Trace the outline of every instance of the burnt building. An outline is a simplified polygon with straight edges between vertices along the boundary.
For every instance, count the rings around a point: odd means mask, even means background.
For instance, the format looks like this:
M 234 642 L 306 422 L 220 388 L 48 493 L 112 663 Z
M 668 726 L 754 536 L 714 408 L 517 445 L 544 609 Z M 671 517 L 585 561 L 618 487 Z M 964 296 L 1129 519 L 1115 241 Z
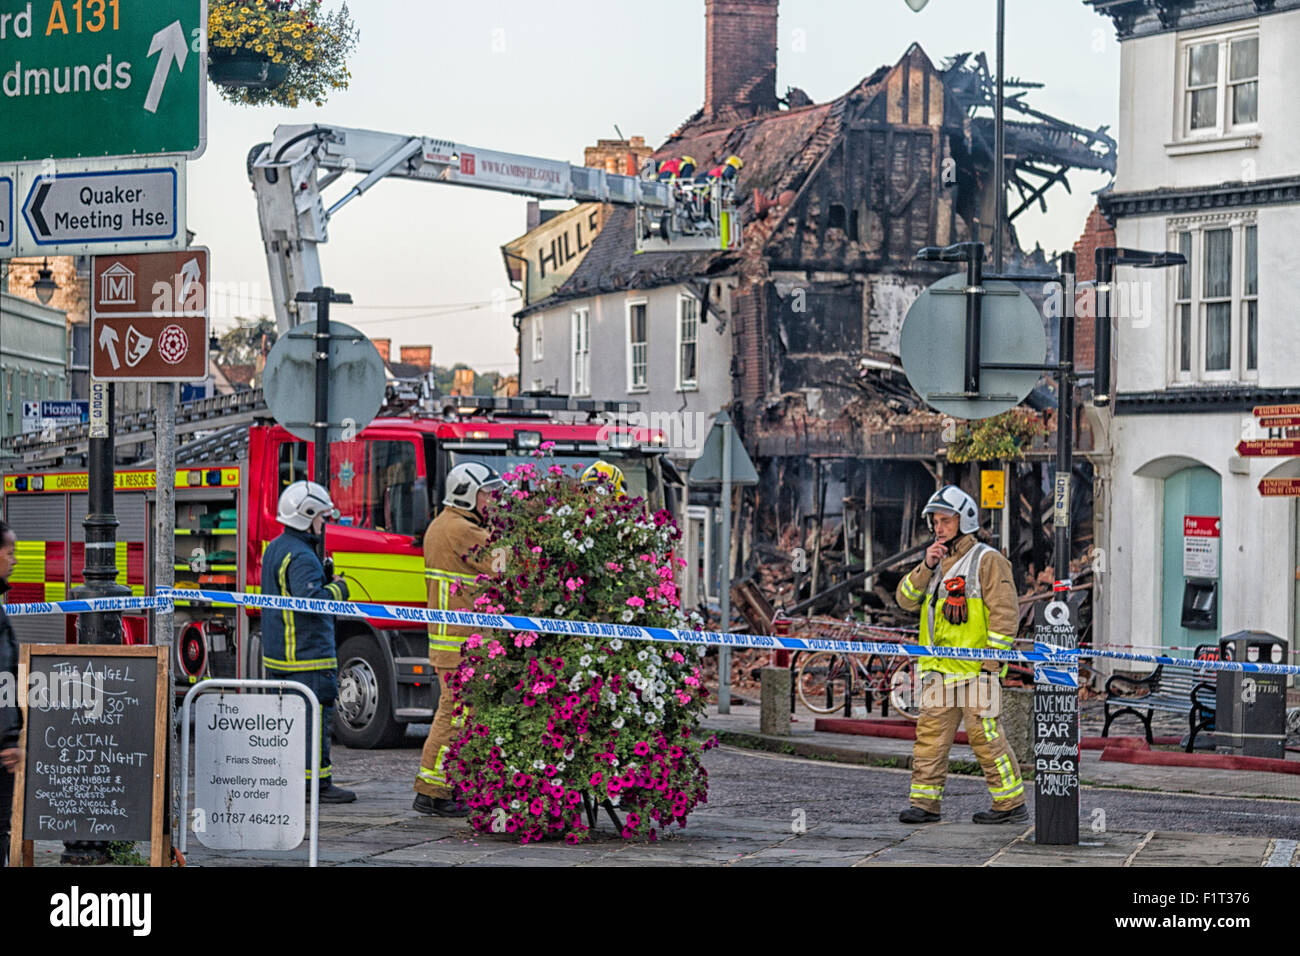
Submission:
M 924 406 L 907 384 L 898 359 L 899 334 L 908 308 L 925 286 L 953 270 L 949 264 L 916 261 L 919 248 L 976 239 L 991 243 L 994 222 L 992 84 L 983 56 L 959 55 L 938 66 L 918 44 L 829 102 L 815 103 L 798 88 L 776 94 L 777 0 L 706 0 L 706 103 L 654 152 L 656 159 L 690 155 L 703 170 L 734 154 L 744 161 L 736 186 L 744 243 L 739 251 L 634 254 L 636 214 L 628 207 L 606 207 L 600 229 L 570 273 L 519 312 L 521 383 L 556 391 L 640 402 L 642 409 L 708 416 L 727 406 L 762 479 L 740 504 L 735 566 L 802 555 L 811 588 L 821 587 L 848 567 L 872 564 L 911 543 L 922 504 L 940 480 L 970 480 L 945 459 L 958 425 Z M 1006 268 L 1018 272 L 1050 273 L 1044 253 L 1020 250 L 1014 219 L 1075 168 L 1113 170 L 1114 143 L 1103 130 L 1085 130 L 1032 110 L 1018 93 L 1008 99 Z M 1036 520 L 1043 477 L 1031 468 L 1024 481 L 1028 531 L 1008 542 L 1013 550 L 1049 554 L 1049 541 Z M 708 536 L 715 498 L 692 491 L 692 517 Z M 704 442 L 669 441 L 685 465 Z M 1026 452 L 1030 463 L 1052 456 L 1046 436 Z M 1053 405 L 1051 392 L 1041 388 L 1035 399 L 1042 409 Z

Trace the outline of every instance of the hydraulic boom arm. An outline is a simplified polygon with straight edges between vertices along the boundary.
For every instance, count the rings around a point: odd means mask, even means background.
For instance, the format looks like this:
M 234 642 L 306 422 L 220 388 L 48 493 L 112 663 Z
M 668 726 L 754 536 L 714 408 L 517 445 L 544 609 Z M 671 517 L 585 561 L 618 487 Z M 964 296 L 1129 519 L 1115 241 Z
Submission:
M 387 176 L 504 191 L 531 197 L 635 205 L 638 210 L 638 248 L 643 251 L 709 249 L 730 249 L 739 246 L 739 222 L 732 206 L 730 187 L 712 183 L 701 190 L 547 159 L 476 148 L 444 140 L 348 128 L 298 125 L 277 127 L 273 141 L 254 148 L 248 160 L 268 264 L 279 331 L 315 318 L 294 299 L 297 293 L 323 285 L 317 246 L 328 240 L 328 224 L 337 211 Z M 362 178 L 327 206 L 323 192 L 345 174 L 362 174 Z

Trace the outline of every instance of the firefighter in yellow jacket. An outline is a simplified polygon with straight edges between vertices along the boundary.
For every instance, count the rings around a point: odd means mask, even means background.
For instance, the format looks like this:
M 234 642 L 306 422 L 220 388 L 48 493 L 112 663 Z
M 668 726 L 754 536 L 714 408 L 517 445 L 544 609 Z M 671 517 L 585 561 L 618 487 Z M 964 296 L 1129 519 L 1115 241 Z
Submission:
M 1018 600 L 1009 561 L 995 549 L 975 539 L 979 526 L 976 501 L 955 486 L 947 485 L 933 495 L 922 510 L 935 534 L 935 541 L 927 550 L 923 560 L 899 583 L 895 598 L 906 611 L 920 611 L 920 643 L 941 647 L 1011 649 L 1018 622 Z M 958 724 L 964 721 L 968 739 L 986 777 L 993 808 L 975 813 L 972 822 L 986 824 L 1027 822 L 1024 788 L 1015 754 L 1010 748 L 998 718 L 1000 707 L 1000 680 L 1006 666 L 994 661 L 968 661 L 944 657 L 921 657 L 921 713 L 917 723 L 909 806 L 898 818 L 906 824 L 938 821 L 950 750 Z
M 474 610 L 474 599 L 480 589 L 475 583 L 479 573 L 490 571 L 490 557 L 470 552 L 488 540 L 489 533 L 483 524 L 483 513 L 491 498 L 491 492 L 505 486 L 495 471 L 483 463 L 469 462 L 457 465 L 447 474 L 443 508 L 424 534 L 424 549 L 429 607 L 435 610 Z M 445 680 L 459 666 L 465 639 L 476 630 L 470 627 L 429 624 L 429 658 L 438 679 L 439 699 L 414 785 L 417 794 L 412 808 L 421 813 L 450 817 L 465 816 L 468 808 L 453 798 L 444 764 L 454 729 L 464 718 L 453 720 L 453 695 Z

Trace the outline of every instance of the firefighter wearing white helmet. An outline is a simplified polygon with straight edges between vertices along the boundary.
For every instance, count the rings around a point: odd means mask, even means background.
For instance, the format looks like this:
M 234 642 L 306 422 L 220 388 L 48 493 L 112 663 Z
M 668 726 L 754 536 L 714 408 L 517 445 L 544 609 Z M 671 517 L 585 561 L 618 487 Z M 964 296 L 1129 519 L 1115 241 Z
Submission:
M 446 476 L 442 509 L 424 534 L 424 550 L 429 608 L 436 610 L 474 610 L 478 574 L 491 571 L 491 555 L 483 553 L 489 534 L 483 523 L 484 514 L 493 499 L 493 493 L 505 485 L 495 470 L 480 462 L 464 462 L 451 469 Z M 438 624 L 429 625 L 429 659 L 438 678 L 439 698 L 414 784 L 416 795 L 412 809 L 425 814 L 454 817 L 465 816 L 468 809 L 453 797 L 445 765 L 453 731 L 453 696 L 445 681 L 459 666 L 464 643 L 476 628 Z
M 296 681 L 306 684 L 316 696 L 322 708 L 319 799 L 323 803 L 343 803 L 355 801 L 355 793 L 333 784 L 330 757 L 330 742 L 338 685 L 334 618 L 327 615 L 268 610 L 261 617 L 263 659 L 269 678 Z M 349 599 L 348 584 L 319 561 L 317 546 L 326 520 L 339 517 L 328 490 L 315 482 L 302 480 L 291 483 L 280 495 L 276 517 L 286 530 L 268 545 L 262 557 L 261 584 L 263 595 L 342 601 Z M 311 777 L 311 741 L 307 745 L 307 776 Z
M 1018 623 L 1018 600 L 1010 564 L 1002 554 L 974 537 L 979 529 L 979 510 L 972 497 L 952 484 L 937 490 L 922 511 L 935 536 L 922 561 L 899 583 L 895 597 L 903 610 L 920 612 L 920 643 L 941 647 L 1010 650 Z M 995 661 L 966 661 L 953 658 L 921 657 L 921 712 L 917 723 L 909 807 L 899 815 L 903 823 L 921 823 L 938 821 L 948 764 L 948 756 L 958 725 L 964 721 L 969 742 L 982 767 L 992 800 L 992 809 L 975 813 L 972 822 L 990 824 L 1027 822 L 1024 788 L 1015 754 L 1008 745 L 1000 723 L 1000 678 L 1006 666 Z

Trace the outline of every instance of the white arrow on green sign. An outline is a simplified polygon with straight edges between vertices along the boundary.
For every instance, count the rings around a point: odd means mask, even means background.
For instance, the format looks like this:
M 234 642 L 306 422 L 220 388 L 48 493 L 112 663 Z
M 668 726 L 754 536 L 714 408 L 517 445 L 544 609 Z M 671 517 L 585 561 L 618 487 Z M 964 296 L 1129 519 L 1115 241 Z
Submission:
M 0 158 L 0 162 L 178 152 L 196 159 L 204 150 L 206 135 L 206 51 L 207 0 L 6 0 L 0 7 Z

